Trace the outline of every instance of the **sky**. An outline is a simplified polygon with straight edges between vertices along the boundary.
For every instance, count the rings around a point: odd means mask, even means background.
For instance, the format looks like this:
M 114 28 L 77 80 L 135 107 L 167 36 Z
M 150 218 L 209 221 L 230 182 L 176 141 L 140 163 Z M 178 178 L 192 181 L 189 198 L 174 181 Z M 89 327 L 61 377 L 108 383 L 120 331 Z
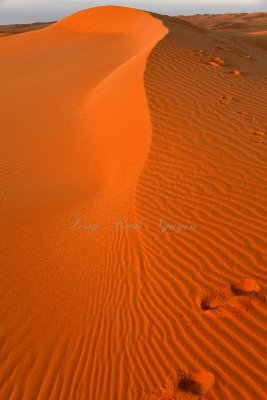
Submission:
M 91 7 L 110 4 L 127 6 L 157 12 L 162 14 L 177 15 L 183 15 L 212 13 L 245 12 L 263 11 L 267 12 L 267 0 L 105 0 L 19 0 L 0 0 L 0 24 L 18 23 L 22 23 L 42 21 L 52 21 L 57 20 L 76 11 Z

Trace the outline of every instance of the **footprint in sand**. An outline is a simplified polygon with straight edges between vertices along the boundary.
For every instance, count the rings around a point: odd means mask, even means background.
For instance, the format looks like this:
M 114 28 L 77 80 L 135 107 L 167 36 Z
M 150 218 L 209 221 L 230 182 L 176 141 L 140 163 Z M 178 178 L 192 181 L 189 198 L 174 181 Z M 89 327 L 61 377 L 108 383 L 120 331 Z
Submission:
M 224 60 L 223 58 L 211 55 L 209 55 L 209 57 L 210 61 L 208 61 L 204 62 L 208 65 L 215 67 L 219 67 L 223 65 L 225 61 Z
M 181 380 L 179 384 L 179 388 L 184 391 L 187 391 L 193 394 L 200 396 L 207 394 L 211 389 L 215 382 L 215 378 L 213 374 L 209 372 L 205 371 L 199 371 L 201 372 L 196 372 L 191 374 L 185 375 Z
M 264 143 L 264 136 L 265 136 L 264 132 L 258 131 L 256 132 L 254 132 L 251 137 L 251 141 L 254 143 L 255 143 L 259 144 Z
M 224 96 L 220 99 L 220 103 L 226 105 L 226 106 L 231 104 L 233 102 L 233 98 L 228 96 Z
M 246 112 L 242 111 L 237 111 L 239 115 L 248 120 L 255 121 L 256 119 L 255 117 Z
M 213 61 L 219 64 L 224 64 L 225 63 L 224 59 L 220 57 L 216 57 Z
M 219 64 L 214 61 L 207 61 L 206 64 L 211 66 L 214 67 L 220 67 L 220 64 Z
M 258 295 L 260 291 L 260 287 L 258 283 L 253 279 L 244 279 L 239 282 L 235 283 L 228 287 L 217 289 L 202 298 L 201 304 L 201 308 L 205 311 L 229 311 L 232 313 L 241 313 L 248 310 L 253 308 L 253 305 L 242 298 L 243 297 Z
M 210 293 L 206 296 L 204 296 L 201 302 L 201 308 L 206 311 L 207 310 L 214 310 L 219 309 L 228 305 L 229 302 L 231 297 L 231 290 L 228 288 L 220 288 L 222 289 L 217 289 Z

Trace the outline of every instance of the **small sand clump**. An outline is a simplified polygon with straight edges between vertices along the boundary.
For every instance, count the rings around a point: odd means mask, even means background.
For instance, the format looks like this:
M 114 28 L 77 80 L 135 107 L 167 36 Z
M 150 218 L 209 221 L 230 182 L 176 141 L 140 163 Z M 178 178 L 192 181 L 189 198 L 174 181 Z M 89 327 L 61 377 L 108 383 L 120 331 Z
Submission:
M 235 71 L 230 71 L 230 73 L 233 77 L 237 78 L 241 76 L 241 72 L 237 70 L 233 70 Z
M 238 295 L 250 295 L 258 293 L 260 291 L 260 287 L 256 280 L 252 279 L 244 279 L 239 282 L 232 285 L 231 288 L 234 293 Z

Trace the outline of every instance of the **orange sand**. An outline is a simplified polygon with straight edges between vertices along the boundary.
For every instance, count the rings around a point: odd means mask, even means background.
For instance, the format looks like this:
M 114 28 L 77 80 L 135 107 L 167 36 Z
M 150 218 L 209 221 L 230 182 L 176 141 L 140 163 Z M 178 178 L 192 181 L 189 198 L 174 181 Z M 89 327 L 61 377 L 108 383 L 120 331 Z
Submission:
M 1 308 L 5 317 L 0 329 L 1 346 L 0 400 L 123 400 L 156 399 L 174 400 L 196 398 L 181 384 L 185 377 L 201 377 L 197 390 L 205 394 L 205 399 L 264 400 L 266 391 L 265 361 L 266 279 L 266 143 L 267 62 L 264 47 L 245 40 L 248 32 L 219 32 L 213 27 L 121 7 L 100 7 L 75 14 L 43 30 L 0 38 L 0 78 L 1 174 Z M 260 292 L 237 296 L 231 288 L 245 279 L 253 279 Z M 263 35 L 254 35 L 253 40 L 261 39 Z M 212 383 L 204 380 L 212 375 Z

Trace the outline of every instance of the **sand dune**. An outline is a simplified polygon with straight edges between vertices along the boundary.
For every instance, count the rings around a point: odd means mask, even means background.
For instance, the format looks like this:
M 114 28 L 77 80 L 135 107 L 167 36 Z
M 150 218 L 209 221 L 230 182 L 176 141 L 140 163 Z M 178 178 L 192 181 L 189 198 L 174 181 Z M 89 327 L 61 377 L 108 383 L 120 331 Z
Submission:
M 224 14 L 218 14 L 214 15 L 210 14 L 201 15 L 197 15 L 177 17 L 190 22 L 194 24 L 205 29 L 210 29 L 223 32 L 229 31 L 230 32 L 245 32 L 260 31 L 267 28 L 267 13 L 261 12 L 256 13 Z
M 23 33 L 36 30 L 42 29 L 47 27 L 54 23 L 52 22 L 38 22 L 40 23 L 24 24 L 16 24 L 4 25 L 0 25 L 0 37 L 2 36 L 6 36 L 10 35 Z
M 197 23 L 120 7 L 99 7 L 77 13 L 41 30 L 0 38 L 0 90 L 1 149 L 1 255 L 2 309 L 5 317 L 0 331 L 2 359 L 1 363 L 0 398 L 4 400 L 93 400 L 188 399 L 202 396 L 206 399 L 264 400 L 266 395 L 265 357 L 266 337 L 266 171 L 266 51 L 243 39 L 249 32 L 220 32 L 213 26 L 206 28 Z M 259 15 L 251 15 L 250 22 L 254 26 Z M 232 16 L 230 22 L 239 21 L 242 16 Z
M 267 49 L 267 13 L 262 13 L 257 13 L 229 14 L 207 15 L 198 15 L 178 17 L 179 20 L 184 21 L 191 24 L 192 27 L 197 27 L 203 30 L 221 32 L 225 38 L 225 35 L 232 37 L 232 40 L 245 41 L 265 50 Z

